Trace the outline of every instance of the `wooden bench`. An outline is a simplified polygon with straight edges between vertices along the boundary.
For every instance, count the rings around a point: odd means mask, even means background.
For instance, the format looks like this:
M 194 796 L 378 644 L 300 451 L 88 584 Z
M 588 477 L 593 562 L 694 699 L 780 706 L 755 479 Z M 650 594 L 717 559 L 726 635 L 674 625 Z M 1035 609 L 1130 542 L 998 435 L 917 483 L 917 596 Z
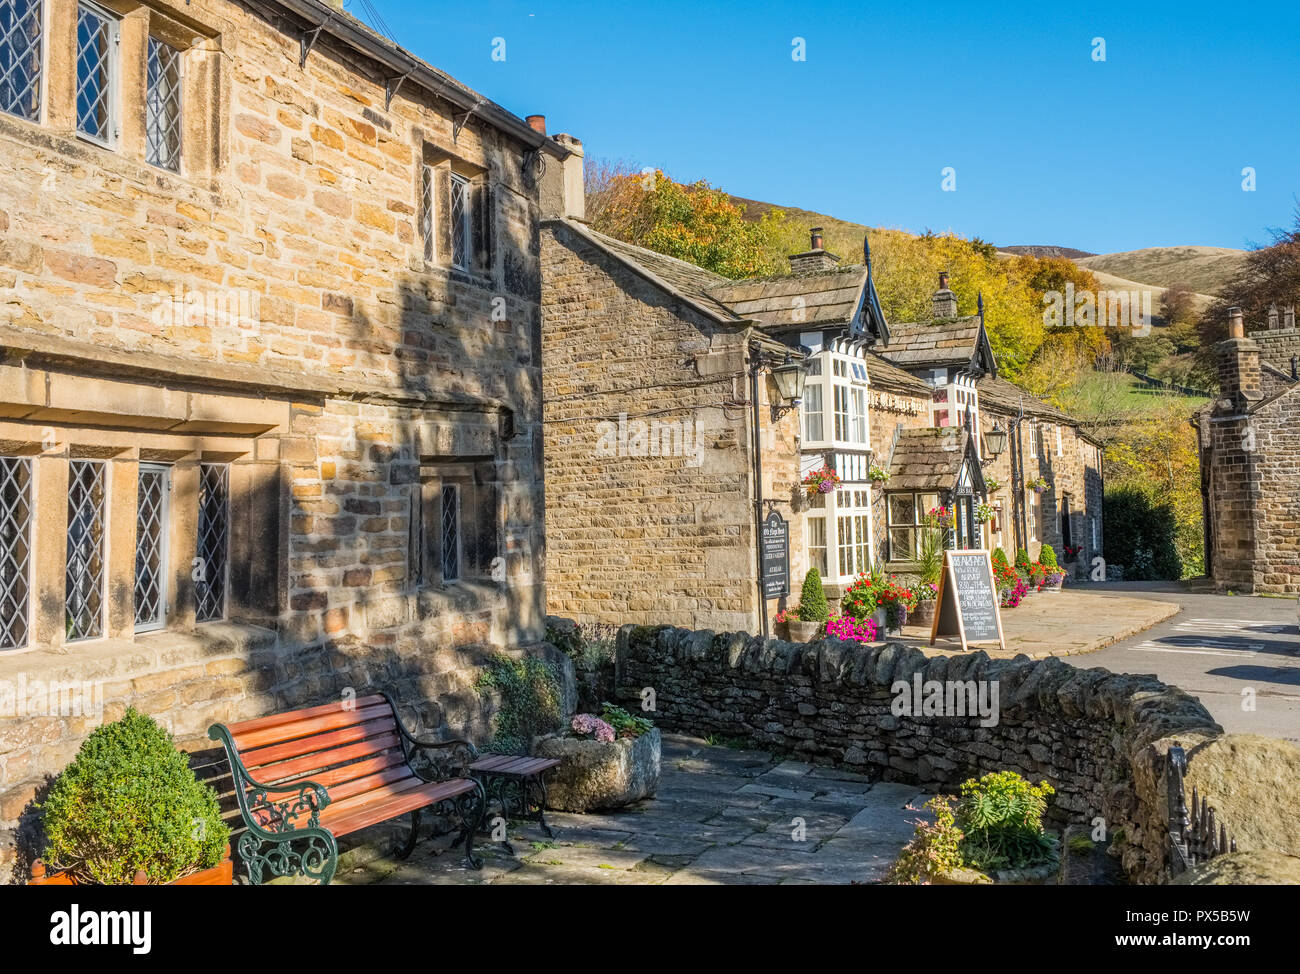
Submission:
M 273 715 L 230 725 L 213 724 L 208 736 L 222 743 L 229 758 L 236 797 L 246 828 L 236 845 L 252 883 L 260 884 L 269 876 L 305 875 L 328 885 L 338 864 L 337 838 L 407 814 L 411 816 L 410 836 L 397 854 L 407 857 L 415 847 L 422 812 L 429 807 L 458 821 L 467 864 L 478 870 L 483 863 L 473 855 L 473 840 L 485 812 L 484 786 L 462 771 L 478 755 L 466 741 L 428 741 L 417 739 L 403 722 L 390 695 L 381 693 L 357 699 Z

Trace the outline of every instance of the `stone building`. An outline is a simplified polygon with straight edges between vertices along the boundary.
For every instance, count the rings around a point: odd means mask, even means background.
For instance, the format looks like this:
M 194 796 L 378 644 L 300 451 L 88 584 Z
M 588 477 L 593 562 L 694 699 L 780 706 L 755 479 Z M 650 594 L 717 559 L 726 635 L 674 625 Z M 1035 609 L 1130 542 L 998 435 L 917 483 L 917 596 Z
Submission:
M 468 680 L 474 651 L 533 643 L 543 635 L 540 286 L 537 240 L 542 182 L 563 179 L 571 152 L 544 133 L 319 0 L 156 0 L 13 0 L 0 24 L 0 752 L 0 830 L 12 830 L 41 781 L 72 758 L 89 728 L 132 704 L 168 724 L 184 743 L 201 737 L 208 726 L 383 686 L 416 708 L 425 727 L 465 727 L 482 716 Z M 14 856 L 8 840 L 0 846 L 0 872 Z
M 1005 411 L 1006 396 L 980 316 L 957 318 L 955 296 L 942 279 L 932 321 L 895 325 L 886 322 L 876 292 L 869 250 L 861 264 L 846 265 L 824 249 L 820 230 L 813 229 L 808 250 L 790 256 L 790 274 L 731 281 L 691 264 L 611 239 L 585 226 L 580 188 L 575 186 L 543 227 L 543 356 L 548 535 L 547 586 L 551 610 L 580 620 L 680 624 L 697 628 L 763 630 L 776 610 L 797 603 L 799 582 L 810 565 L 818 568 L 833 604 L 858 575 L 878 564 L 895 573 L 913 571 L 918 529 L 927 510 L 944 504 L 956 508 L 950 543 L 975 547 L 990 540 L 976 515 L 987 498 L 984 477 L 987 465 L 1011 464 L 1006 451 L 995 459 L 983 445 L 996 420 L 1046 451 L 1039 418 L 1051 416 L 1063 449 L 1054 460 L 1025 460 L 1026 477 L 1051 474 L 1077 504 L 1044 509 L 1037 491 L 1028 505 L 1035 518 L 1026 532 L 1000 511 L 992 543 L 1037 550 L 1042 542 L 1083 535 L 1087 519 L 1101 517 L 1099 456 L 1069 419 L 1031 398 Z M 758 585 L 760 523 L 773 509 L 789 524 L 791 595 L 785 599 L 763 598 Z M 784 408 L 774 382 L 784 363 L 801 361 L 806 373 L 798 412 Z M 807 497 L 803 480 L 823 468 L 839 478 L 836 490 Z M 980 411 L 981 384 L 990 382 L 1000 409 Z M 752 373 L 756 362 L 765 374 L 755 394 Z M 1012 494 L 1010 473 L 1000 483 Z
M 1206 569 L 1220 590 L 1268 593 L 1300 593 L 1300 438 L 1295 431 L 1300 410 L 1300 332 L 1296 328 L 1293 308 L 1270 310 L 1267 328 L 1246 334 L 1241 309 L 1229 309 L 1229 338 L 1217 345 L 1220 397 L 1203 407 L 1192 420 L 1198 431 L 1205 532 Z

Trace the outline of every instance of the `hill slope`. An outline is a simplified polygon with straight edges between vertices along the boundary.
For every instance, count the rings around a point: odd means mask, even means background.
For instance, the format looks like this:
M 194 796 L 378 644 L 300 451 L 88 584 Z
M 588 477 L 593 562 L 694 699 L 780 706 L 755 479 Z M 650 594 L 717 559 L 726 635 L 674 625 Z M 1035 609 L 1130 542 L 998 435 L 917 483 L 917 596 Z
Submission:
M 1240 269 L 1246 257 L 1247 251 L 1225 248 L 1198 246 L 1179 246 L 1175 247 L 1158 247 L 1079 258 L 1075 261 L 1081 266 L 1094 271 L 1164 289 L 1179 286 L 1203 295 L 1216 295 Z

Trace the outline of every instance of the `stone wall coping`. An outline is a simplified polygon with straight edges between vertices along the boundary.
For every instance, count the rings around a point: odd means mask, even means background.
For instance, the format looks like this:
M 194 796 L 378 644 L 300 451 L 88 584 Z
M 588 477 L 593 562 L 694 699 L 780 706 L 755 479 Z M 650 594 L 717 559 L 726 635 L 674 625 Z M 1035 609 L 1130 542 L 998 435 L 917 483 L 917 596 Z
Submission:
M 1002 706 L 1047 714 L 1070 720 L 1082 718 L 1113 721 L 1124 731 L 1130 755 L 1159 740 L 1181 734 L 1223 735 L 1223 729 L 1195 697 L 1150 675 L 1117 674 L 1100 667 L 1081 669 L 1054 656 L 1036 660 L 1022 654 L 1010 659 L 991 659 L 983 650 L 955 656 L 927 656 L 922 650 L 896 642 L 872 645 L 829 638 L 803 645 L 739 632 L 694 631 L 667 626 L 657 627 L 626 625 L 619 629 L 616 658 L 616 684 L 621 685 L 622 669 L 634 638 L 650 655 L 680 663 L 710 660 L 740 671 L 758 674 L 799 674 L 813 681 L 888 688 L 897 680 L 910 681 L 918 673 L 923 681 L 998 680 Z

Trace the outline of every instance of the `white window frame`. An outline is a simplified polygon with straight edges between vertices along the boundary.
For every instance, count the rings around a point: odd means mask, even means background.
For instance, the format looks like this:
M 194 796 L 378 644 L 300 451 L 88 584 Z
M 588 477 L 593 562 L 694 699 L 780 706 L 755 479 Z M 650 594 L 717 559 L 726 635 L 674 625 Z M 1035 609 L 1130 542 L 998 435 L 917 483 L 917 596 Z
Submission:
M 1028 540 L 1033 541 L 1039 540 L 1039 527 L 1038 523 L 1039 515 L 1040 494 L 1032 489 L 1026 489 L 1026 515 Z
M 820 443 L 825 441 L 825 408 L 824 385 L 820 381 L 806 383 L 800 407 L 804 417 L 803 431 L 805 441 L 811 443 Z M 816 430 L 812 429 L 815 421 Z
M 73 59 L 74 125 L 77 138 L 106 149 L 116 149 L 120 139 L 120 128 L 121 36 L 121 19 L 116 13 L 89 0 L 77 0 L 77 20 L 74 26 Z M 80 12 L 83 8 L 108 22 L 110 47 L 107 59 L 108 80 L 107 84 L 108 138 L 102 139 L 81 129 L 76 94 L 80 86 L 79 59 L 80 42 L 79 35 Z
M 1063 439 L 1062 428 L 1059 424 L 1055 426 L 1056 444 L 1056 454 L 1058 457 L 1063 455 Z

